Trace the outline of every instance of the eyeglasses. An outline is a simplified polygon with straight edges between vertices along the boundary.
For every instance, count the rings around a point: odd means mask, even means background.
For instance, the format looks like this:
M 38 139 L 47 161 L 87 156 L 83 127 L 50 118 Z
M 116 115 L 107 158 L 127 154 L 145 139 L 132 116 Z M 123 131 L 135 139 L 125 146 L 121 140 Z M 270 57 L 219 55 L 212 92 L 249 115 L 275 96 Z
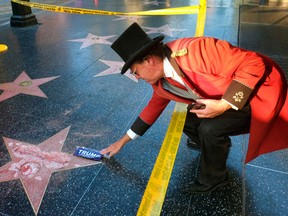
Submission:
M 138 76 L 136 68 L 134 68 L 136 69 L 132 71 L 130 68 L 130 74 L 134 76 Z

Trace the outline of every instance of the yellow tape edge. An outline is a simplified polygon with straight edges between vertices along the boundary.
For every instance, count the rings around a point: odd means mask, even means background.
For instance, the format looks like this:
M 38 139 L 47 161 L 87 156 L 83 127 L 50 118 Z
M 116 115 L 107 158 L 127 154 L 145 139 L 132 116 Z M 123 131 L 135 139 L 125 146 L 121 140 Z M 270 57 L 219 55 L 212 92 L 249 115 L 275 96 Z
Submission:
M 157 158 L 145 191 L 136 216 L 160 215 L 165 196 L 172 172 L 177 153 L 185 122 L 187 111 L 187 104 L 180 103 L 176 103 L 174 111 L 168 128 L 163 142 Z
M 197 18 L 197 23 L 196 28 L 195 37 L 199 37 L 204 35 L 205 24 L 206 16 L 206 0 L 200 0 L 199 5 L 199 10 Z
M 155 10 L 145 11 L 133 12 L 129 12 L 128 15 L 175 15 L 192 14 L 197 14 L 199 10 L 199 6 L 187 6 L 185 7 L 174 8 L 170 8 Z
M 127 16 L 148 15 L 175 15 L 190 14 L 194 14 L 198 13 L 199 7 L 197 6 L 190 6 L 174 8 L 169 8 L 157 10 L 144 11 L 136 12 L 119 12 L 100 10 L 96 10 L 81 8 L 68 7 L 64 6 L 59 6 L 46 4 L 31 2 L 27 2 L 19 0 L 12 0 L 10 1 L 25 6 L 40 9 L 49 11 L 66 13 L 83 14 L 104 15 L 116 15 Z

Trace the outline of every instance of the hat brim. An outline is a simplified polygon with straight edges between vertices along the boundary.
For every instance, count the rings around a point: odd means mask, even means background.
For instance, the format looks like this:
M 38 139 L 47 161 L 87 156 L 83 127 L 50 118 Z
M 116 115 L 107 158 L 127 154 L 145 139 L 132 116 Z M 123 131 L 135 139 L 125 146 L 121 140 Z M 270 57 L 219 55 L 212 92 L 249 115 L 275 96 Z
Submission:
M 150 43 L 143 47 L 139 50 L 125 62 L 124 66 L 122 67 L 121 74 L 124 74 L 130 67 L 134 62 L 142 57 L 154 46 L 160 42 L 164 39 L 164 36 L 162 35 L 153 39 Z

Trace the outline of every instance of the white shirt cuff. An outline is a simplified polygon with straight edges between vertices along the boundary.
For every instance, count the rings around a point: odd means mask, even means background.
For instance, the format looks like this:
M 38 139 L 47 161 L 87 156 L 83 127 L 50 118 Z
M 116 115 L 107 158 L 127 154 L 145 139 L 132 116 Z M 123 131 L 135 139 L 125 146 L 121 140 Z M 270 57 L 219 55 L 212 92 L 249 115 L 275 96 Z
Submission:
M 239 109 L 237 107 L 226 100 L 222 98 L 222 100 L 229 104 L 232 108 L 232 109 L 237 110 Z
M 132 140 L 137 138 L 140 136 L 134 132 L 130 129 L 127 131 L 127 134 Z

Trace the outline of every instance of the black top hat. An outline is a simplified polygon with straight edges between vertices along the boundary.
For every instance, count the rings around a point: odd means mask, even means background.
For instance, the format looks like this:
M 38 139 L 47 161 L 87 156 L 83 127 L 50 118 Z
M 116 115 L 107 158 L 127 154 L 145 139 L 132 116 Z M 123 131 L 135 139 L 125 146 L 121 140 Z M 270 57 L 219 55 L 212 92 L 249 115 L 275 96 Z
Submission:
M 124 74 L 133 63 L 137 60 L 145 56 L 152 48 L 154 46 L 160 42 L 164 39 L 164 36 L 162 35 L 153 39 L 150 38 L 141 28 L 137 23 L 134 23 L 125 30 L 120 36 L 111 46 L 114 51 L 123 59 L 125 63 L 121 71 L 121 74 Z

